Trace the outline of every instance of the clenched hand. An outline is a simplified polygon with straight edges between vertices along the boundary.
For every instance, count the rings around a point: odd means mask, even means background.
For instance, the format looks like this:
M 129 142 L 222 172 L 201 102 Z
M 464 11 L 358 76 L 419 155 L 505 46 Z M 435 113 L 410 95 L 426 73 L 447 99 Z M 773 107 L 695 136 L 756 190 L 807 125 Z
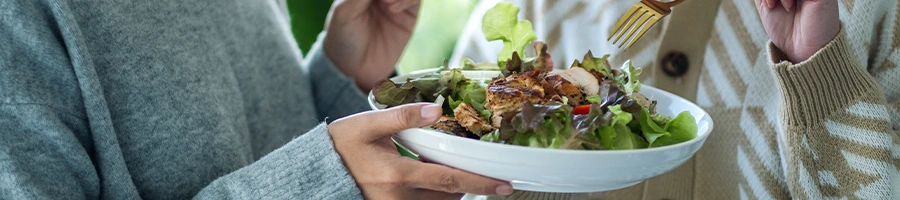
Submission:
M 770 37 L 773 44 L 781 50 L 791 62 L 796 63 L 802 62 L 806 60 L 826 45 L 836 37 L 840 30 L 840 23 L 837 0 L 755 0 L 758 11 L 766 31 Z
M 325 52 L 343 73 L 356 80 L 357 85 L 364 91 L 370 90 L 376 82 L 390 75 L 393 71 L 400 56 L 409 40 L 416 21 L 419 7 L 419 0 L 336 0 L 329 14 L 323 46 Z
M 485 195 L 507 195 L 511 193 L 512 189 L 509 183 L 477 175 L 440 165 L 421 162 L 413 159 L 401 156 L 393 144 L 390 138 L 392 134 L 405 129 L 427 126 L 436 122 L 442 113 L 441 107 L 435 104 L 425 103 L 403 105 L 385 110 L 364 112 L 336 120 L 327 126 L 332 137 L 337 151 L 360 188 L 364 196 L 368 199 L 460 199 L 464 193 L 471 193 Z

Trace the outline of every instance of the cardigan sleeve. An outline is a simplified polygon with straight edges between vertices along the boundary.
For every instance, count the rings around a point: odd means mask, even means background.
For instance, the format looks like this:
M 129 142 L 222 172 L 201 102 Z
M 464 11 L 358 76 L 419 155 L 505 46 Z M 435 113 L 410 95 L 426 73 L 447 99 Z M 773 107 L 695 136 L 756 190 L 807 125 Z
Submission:
M 864 199 L 897 199 L 896 181 L 900 181 L 897 162 L 900 150 L 898 145 L 897 126 L 900 121 L 896 113 L 898 96 L 886 94 L 884 89 L 895 90 L 900 86 L 898 79 L 880 81 L 875 77 L 884 76 L 898 77 L 900 70 L 884 70 L 871 73 L 853 55 L 846 33 L 842 30 L 836 38 L 806 61 L 795 64 L 787 62 L 783 53 L 770 42 L 769 53 L 781 93 L 781 112 L 782 130 L 778 139 L 783 149 L 783 161 L 788 189 L 794 199 L 822 199 L 828 197 L 854 196 Z

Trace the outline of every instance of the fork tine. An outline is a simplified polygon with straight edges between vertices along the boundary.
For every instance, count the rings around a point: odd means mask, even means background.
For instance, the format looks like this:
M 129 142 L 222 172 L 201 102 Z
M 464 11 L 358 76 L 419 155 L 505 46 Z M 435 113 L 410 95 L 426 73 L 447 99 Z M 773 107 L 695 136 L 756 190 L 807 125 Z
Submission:
M 647 18 L 651 15 L 648 13 L 650 11 L 644 11 L 637 20 L 633 21 L 634 23 L 629 24 L 629 29 L 625 29 L 629 31 L 626 35 L 625 40 L 621 41 L 623 42 L 618 44 L 620 49 L 627 41 L 632 40 L 635 32 L 636 31 L 641 28 L 641 26 L 650 18 Z M 618 39 L 613 43 L 618 43 Z
M 658 22 L 661 17 L 658 13 L 653 13 L 648 21 L 642 26 L 640 31 L 639 32 L 625 47 L 626 49 L 629 48 L 639 39 L 653 26 Z
M 618 21 L 614 27 L 609 34 L 607 41 L 608 39 L 608 41 L 612 39 L 614 35 L 621 34 L 620 32 L 624 32 L 625 31 L 621 31 L 623 27 L 621 26 L 627 22 L 629 22 L 633 15 L 640 9 L 640 5 L 635 5 L 630 8 Z
M 627 40 L 627 38 L 631 37 L 630 33 L 627 31 L 632 30 L 636 22 L 640 20 L 648 11 L 647 10 L 643 10 L 643 8 L 640 8 L 635 14 L 626 24 L 621 27 L 619 32 L 616 36 L 616 37 L 613 41 L 614 44 L 619 43 L 623 38 Z

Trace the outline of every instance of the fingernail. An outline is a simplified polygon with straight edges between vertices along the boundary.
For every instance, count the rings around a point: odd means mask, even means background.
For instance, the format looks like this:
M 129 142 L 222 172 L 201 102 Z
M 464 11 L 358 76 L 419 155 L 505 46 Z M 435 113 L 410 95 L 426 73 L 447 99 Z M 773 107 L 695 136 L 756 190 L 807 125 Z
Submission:
M 434 104 L 433 104 L 421 107 L 421 109 L 420 113 L 423 120 L 430 122 L 437 119 L 438 118 L 442 115 L 442 109 L 440 105 Z
M 769 9 L 773 9 L 775 6 L 775 2 L 773 1 L 766 1 L 767 7 Z
M 500 195 L 508 195 L 512 193 L 513 191 L 512 187 L 508 185 L 501 185 L 496 188 L 496 193 Z

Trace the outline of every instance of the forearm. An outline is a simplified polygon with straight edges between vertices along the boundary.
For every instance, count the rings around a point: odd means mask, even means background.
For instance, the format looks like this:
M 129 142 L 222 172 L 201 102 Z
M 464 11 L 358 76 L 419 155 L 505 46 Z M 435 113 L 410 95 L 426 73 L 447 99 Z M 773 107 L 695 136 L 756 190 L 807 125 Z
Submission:
M 304 67 L 311 82 L 312 89 L 316 105 L 316 110 L 320 120 L 332 120 L 369 109 L 366 103 L 366 95 L 356 85 L 354 80 L 341 72 L 325 53 L 322 49 L 323 32 L 319 37 L 318 41 L 314 44 L 307 56 Z

